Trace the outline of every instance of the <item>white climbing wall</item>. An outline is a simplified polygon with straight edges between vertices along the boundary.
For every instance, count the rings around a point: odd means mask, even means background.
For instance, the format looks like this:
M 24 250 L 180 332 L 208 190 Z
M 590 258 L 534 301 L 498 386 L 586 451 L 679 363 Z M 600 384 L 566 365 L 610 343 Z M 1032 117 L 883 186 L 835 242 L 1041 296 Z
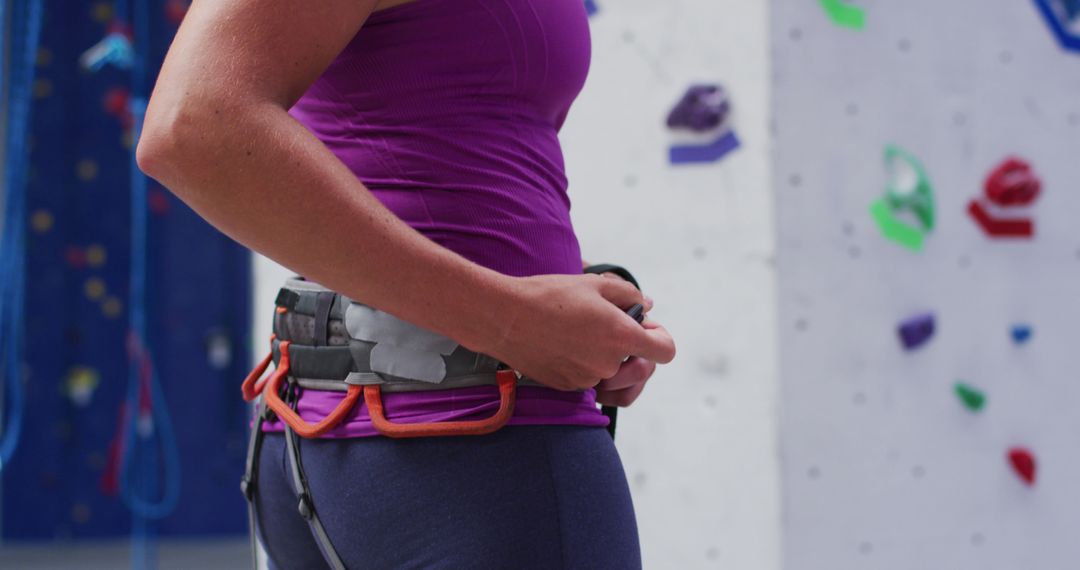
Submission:
M 768 3 L 731 0 L 600 0 L 600 11 L 592 18 L 593 58 L 589 79 L 563 131 L 575 225 L 587 260 L 623 263 L 637 274 L 646 292 L 657 301 L 654 317 L 673 332 L 679 351 L 674 363 L 659 369 L 637 404 L 620 412 L 617 442 L 634 495 L 646 568 L 718 568 L 771 570 L 779 566 L 779 492 L 775 405 L 776 352 L 773 218 L 768 163 Z M 665 125 L 666 114 L 692 83 L 720 83 L 731 95 L 733 126 L 743 145 L 714 165 L 668 165 L 668 146 L 674 140 Z
M 646 568 L 710 568 L 777 569 L 780 560 L 778 455 L 776 446 L 773 234 L 768 159 L 768 68 L 767 3 L 731 0 L 598 0 L 599 12 L 592 17 L 593 57 L 589 80 L 562 132 L 575 224 L 586 260 L 620 263 L 632 269 L 658 304 L 654 316 L 673 332 L 680 352 L 675 362 L 659 370 L 638 402 L 620 413 L 618 442 L 634 497 Z M 734 128 L 743 146 L 715 164 L 670 166 L 666 160 L 671 139 L 664 119 L 690 83 L 722 83 L 732 95 Z M 274 295 L 288 272 L 263 259 L 256 260 L 256 353 L 263 354 Z
M 908 569 L 1063 569 L 1080 567 L 1080 412 L 1080 386 L 1075 358 L 1080 306 L 1080 238 L 1075 221 L 1080 209 L 1080 53 L 1064 52 L 1032 0 L 856 1 L 865 11 L 864 30 L 834 25 L 817 1 L 780 0 L 772 4 L 774 165 L 777 225 L 783 488 L 783 567 L 788 570 Z M 881 154 L 890 142 L 916 155 L 926 169 L 937 199 L 937 223 L 919 254 L 883 238 L 867 210 L 888 182 Z M 1043 181 L 1042 195 L 1025 214 L 1035 220 L 1034 240 L 993 240 L 980 231 L 965 211 L 991 169 L 1009 154 L 1027 158 Z M 894 328 L 903 319 L 925 310 L 936 314 L 937 332 L 922 348 L 906 353 Z M 1038 463 L 1035 484 L 1027 487 L 1005 458 L 1013 445 L 1031 449 Z M 958 379 L 983 391 L 988 399 L 980 413 L 967 410 L 951 390 Z M 1013 343 L 1009 327 L 1020 322 L 1033 327 L 1033 337 L 1023 346 Z

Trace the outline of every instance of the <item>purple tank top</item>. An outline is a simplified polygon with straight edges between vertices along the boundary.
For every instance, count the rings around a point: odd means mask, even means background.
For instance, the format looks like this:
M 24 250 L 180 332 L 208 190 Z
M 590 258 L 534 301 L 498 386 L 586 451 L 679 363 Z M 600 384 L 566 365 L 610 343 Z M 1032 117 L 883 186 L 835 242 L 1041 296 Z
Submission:
M 306 126 L 396 215 L 430 239 L 476 263 L 509 275 L 580 274 L 582 256 L 570 221 L 565 170 L 557 134 L 588 73 L 591 47 L 587 16 L 582 0 L 418 0 L 373 13 L 359 32 L 289 112 Z M 498 409 L 498 395 L 493 385 L 460 389 L 383 395 L 388 418 L 401 423 L 482 419 Z M 594 391 L 564 392 L 545 388 L 520 387 L 511 425 L 536 424 L 607 425 L 607 419 L 597 410 Z M 309 391 L 299 400 L 298 411 L 307 422 L 322 419 L 343 397 L 340 393 Z M 326 437 L 354 437 L 375 435 L 363 404 Z M 281 430 L 281 423 L 270 423 L 266 429 Z

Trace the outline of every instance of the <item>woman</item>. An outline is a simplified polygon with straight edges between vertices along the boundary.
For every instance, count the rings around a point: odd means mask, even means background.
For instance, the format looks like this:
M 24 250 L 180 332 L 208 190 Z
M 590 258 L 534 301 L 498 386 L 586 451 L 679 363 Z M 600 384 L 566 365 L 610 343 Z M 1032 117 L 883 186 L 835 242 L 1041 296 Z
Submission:
M 629 568 L 641 566 L 636 527 L 624 472 L 595 403 L 629 406 L 657 365 L 674 358 L 675 345 L 664 327 L 646 318 L 640 327 L 623 309 L 653 302 L 624 280 L 581 274 L 583 263 L 570 222 L 563 163 L 556 134 L 585 79 L 589 61 L 588 23 L 581 0 L 195 0 L 169 51 L 148 108 L 137 154 L 139 165 L 224 233 L 317 283 L 508 365 L 544 386 L 518 389 L 518 407 L 508 425 L 490 435 L 399 440 L 372 436 L 366 409 L 320 439 L 302 440 L 303 464 L 320 519 L 343 564 L 350 568 L 446 567 L 451 568 Z M 319 544 L 296 509 L 296 494 L 284 464 L 285 444 L 278 433 L 267 434 L 256 495 L 259 533 L 274 568 L 325 568 Z M 387 417 L 418 417 L 417 407 L 459 410 L 461 401 L 485 400 L 458 417 L 482 416 L 499 395 L 486 386 L 385 396 Z M 299 407 L 316 400 L 341 395 L 304 391 Z

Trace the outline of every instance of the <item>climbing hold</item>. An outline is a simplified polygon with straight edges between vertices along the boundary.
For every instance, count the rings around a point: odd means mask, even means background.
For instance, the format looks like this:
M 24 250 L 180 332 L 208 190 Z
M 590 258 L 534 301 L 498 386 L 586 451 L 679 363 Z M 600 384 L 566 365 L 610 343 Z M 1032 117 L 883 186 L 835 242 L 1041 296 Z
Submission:
M 125 130 L 133 126 L 134 118 L 130 106 L 130 94 L 127 88 L 121 87 L 116 87 L 107 91 L 104 97 L 104 107 L 107 114 L 117 119 Z
M 64 258 L 71 267 L 78 269 L 85 267 L 86 263 L 86 255 L 83 249 L 76 246 L 68 246 L 65 251 Z
M 990 238 L 1031 238 L 1034 234 L 1033 222 L 1029 219 L 1011 219 L 994 217 L 978 200 L 972 200 L 969 204 L 968 213 L 978 225 Z
M 954 384 L 954 391 L 967 409 L 974 412 L 981 411 L 985 404 L 986 400 L 985 394 L 981 391 L 973 387 L 959 381 Z
M 148 208 L 151 213 L 159 216 L 167 214 L 170 208 L 170 202 L 168 197 L 162 190 L 155 188 L 148 191 L 147 197 Z
M 1011 335 L 1015 344 L 1023 344 L 1030 340 L 1033 333 L 1033 329 L 1030 325 L 1022 324 L 1015 324 L 1011 329 Z
M 831 21 L 838 26 L 844 27 L 855 30 L 860 30 L 864 28 L 865 24 L 865 13 L 863 9 L 849 4 L 841 0 L 820 0 L 821 5 Z
M 129 69 L 133 63 L 134 55 L 130 36 L 122 27 L 116 26 L 117 31 L 112 31 L 101 40 L 85 51 L 79 58 L 79 64 L 85 71 L 96 72 L 106 65 L 111 64 L 121 69 Z
M 105 316 L 111 318 L 115 318 L 119 316 L 123 310 L 123 306 L 119 299 L 110 295 L 109 297 L 104 300 L 101 305 L 102 311 Z
M 1041 189 L 1041 181 L 1034 173 L 1030 164 L 1023 160 L 1015 157 L 1009 157 L 1003 161 L 990 173 L 985 182 L 984 186 L 986 197 L 995 204 L 1006 207 L 1012 206 L 1027 205 L 1036 199 Z
M 667 127 L 672 128 L 685 128 L 699 133 L 720 127 L 727 117 L 730 111 L 730 102 L 727 93 L 720 85 L 692 85 L 667 116 Z
M 86 259 L 86 263 L 91 267 L 101 267 L 105 262 L 107 256 L 105 248 L 100 244 L 91 244 L 85 249 Z
M 995 214 L 993 210 L 1006 209 L 1013 209 L 1029 205 L 1038 197 L 1041 189 L 1041 181 L 1035 174 L 1030 164 L 1023 160 L 1015 157 L 1009 157 L 1004 160 L 988 174 L 984 186 L 985 200 L 973 199 L 968 206 L 968 213 L 983 231 L 992 238 L 1030 238 L 1034 233 L 1034 222 L 1028 217 L 1008 217 Z
M 596 14 L 599 10 L 599 8 L 595 1 L 596 0 L 584 0 L 585 9 L 588 16 L 592 16 Z
M 883 236 L 887 239 L 914 251 L 921 251 L 926 233 L 930 232 L 935 227 L 935 210 L 933 188 L 926 170 L 914 155 L 895 145 L 888 145 L 884 150 L 884 158 L 889 177 L 884 196 L 871 203 L 870 212 Z M 912 220 L 904 221 L 905 212 Z
M 87 297 L 92 300 L 99 300 L 103 298 L 106 292 L 106 287 L 104 281 L 98 277 L 91 277 L 84 282 L 84 292 Z
M 1080 52 L 1080 33 L 1076 29 L 1075 24 L 1080 18 L 1080 3 L 1076 0 L 1035 0 L 1036 5 L 1051 31 L 1064 49 L 1069 51 Z
M 83 366 L 74 366 L 68 372 L 64 385 L 64 393 L 72 402 L 76 407 L 85 407 L 89 404 L 95 391 L 100 383 L 100 378 L 98 372 L 92 368 Z
M 231 340 L 226 329 L 221 328 L 217 328 L 208 332 L 205 338 L 205 343 L 207 354 L 207 360 L 211 367 L 216 370 L 225 370 L 231 365 L 232 359 L 232 347 Z
M 670 147 L 669 157 L 671 164 L 701 163 L 718 161 L 726 155 L 739 147 L 741 143 L 733 131 L 728 131 L 710 143 L 702 145 L 677 145 Z
M 54 219 L 52 215 L 48 210 L 42 209 L 38 209 L 31 215 L 30 224 L 33 229 L 36 233 L 44 233 L 49 231 L 54 225 Z
M 666 123 L 670 129 L 692 133 L 706 142 L 696 141 L 692 143 L 674 144 L 669 148 L 669 160 L 673 164 L 715 162 L 740 146 L 740 141 L 729 124 L 731 105 L 727 92 L 720 86 L 699 84 L 690 86 L 667 116 Z
M 1029 486 L 1033 486 L 1036 478 L 1036 463 L 1035 458 L 1031 451 L 1022 447 L 1013 447 L 1008 452 L 1008 459 L 1014 470 L 1021 479 Z
M 925 313 L 910 317 L 901 322 L 898 328 L 898 334 L 905 349 L 910 351 L 915 349 L 926 343 L 933 335 L 935 331 L 935 316 L 931 313 Z
M 187 0 L 168 0 L 165 6 L 165 12 L 166 18 L 173 26 L 179 26 L 186 14 L 190 6 L 190 2 Z
M 93 180 L 97 177 L 99 170 L 97 162 L 92 159 L 86 159 L 78 160 L 76 167 L 76 175 L 81 181 L 88 182 Z

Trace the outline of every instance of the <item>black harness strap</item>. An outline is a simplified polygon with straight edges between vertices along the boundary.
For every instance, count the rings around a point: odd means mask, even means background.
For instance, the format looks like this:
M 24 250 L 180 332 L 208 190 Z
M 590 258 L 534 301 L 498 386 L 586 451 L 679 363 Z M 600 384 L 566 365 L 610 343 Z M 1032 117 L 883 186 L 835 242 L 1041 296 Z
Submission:
M 336 294 L 332 292 L 318 292 L 316 300 L 314 334 L 314 346 L 327 346 L 328 342 L 328 330 L 329 318 Z
M 287 452 L 294 488 L 299 496 L 298 510 L 308 523 L 324 557 L 329 565 L 335 570 L 347 570 L 331 542 L 316 512 L 309 486 L 302 467 L 301 456 L 296 433 L 285 423 L 285 436 Z M 290 378 L 287 395 L 287 400 L 291 407 L 296 408 L 297 396 L 296 386 Z
M 254 498 L 258 476 L 259 461 L 264 434 L 262 430 L 262 424 L 274 413 L 265 407 L 261 399 L 256 408 L 256 418 L 251 432 L 247 454 L 244 475 L 241 481 L 241 490 L 248 504 L 249 531 L 253 570 L 259 570 L 258 561 L 257 516 Z

